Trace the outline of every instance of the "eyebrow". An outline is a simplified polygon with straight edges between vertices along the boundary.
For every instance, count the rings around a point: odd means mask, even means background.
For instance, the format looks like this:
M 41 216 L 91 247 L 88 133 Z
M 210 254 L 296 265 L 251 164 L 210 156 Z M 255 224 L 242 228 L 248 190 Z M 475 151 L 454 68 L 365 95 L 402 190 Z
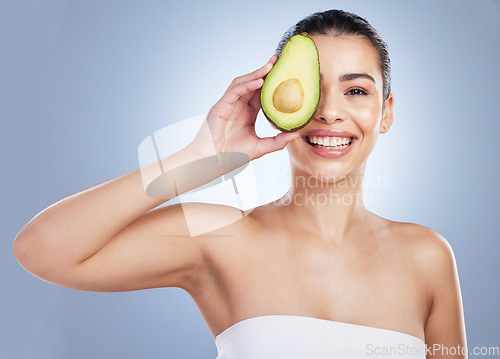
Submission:
M 375 83 L 375 79 L 370 75 L 365 73 L 347 73 L 340 76 L 340 81 L 343 82 L 350 81 L 359 78 L 364 78 L 369 80 Z
M 364 78 L 369 80 L 373 82 L 374 83 L 376 83 L 375 79 L 370 75 L 365 73 L 348 73 L 341 75 L 339 78 L 341 82 L 345 82 L 354 80 L 358 78 Z M 320 79 L 324 77 L 321 74 L 320 73 Z

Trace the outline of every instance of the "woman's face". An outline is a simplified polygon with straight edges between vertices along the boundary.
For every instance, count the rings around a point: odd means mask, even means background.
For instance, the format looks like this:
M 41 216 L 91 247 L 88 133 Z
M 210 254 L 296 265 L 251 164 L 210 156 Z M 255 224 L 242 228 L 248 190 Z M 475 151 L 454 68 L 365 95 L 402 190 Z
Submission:
M 365 163 L 376 142 L 379 133 L 385 133 L 392 123 L 392 114 L 393 99 L 391 94 L 386 101 L 383 101 L 383 77 L 380 69 L 378 53 L 368 41 L 359 36 L 348 36 L 334 37 L 330 35 L 310 35 L 316 44 L 319 53 L 321 84 L 321 96 L 318 108 L 313 119 L 298 132 L 300 136 L 287 146 L 290 155 L 292 168 L 297 171 L 331 182 L 335 180 L 364 170 Z

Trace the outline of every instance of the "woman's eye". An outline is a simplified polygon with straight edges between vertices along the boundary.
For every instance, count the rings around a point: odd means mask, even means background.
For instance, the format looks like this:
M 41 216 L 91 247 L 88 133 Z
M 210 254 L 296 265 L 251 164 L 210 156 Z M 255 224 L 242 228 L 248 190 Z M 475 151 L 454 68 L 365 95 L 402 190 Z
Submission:
M 359 88 L 353 88 L 346 93 L 349 95 L 351 95 L 360 96 L 369 94 L 364 90 Z

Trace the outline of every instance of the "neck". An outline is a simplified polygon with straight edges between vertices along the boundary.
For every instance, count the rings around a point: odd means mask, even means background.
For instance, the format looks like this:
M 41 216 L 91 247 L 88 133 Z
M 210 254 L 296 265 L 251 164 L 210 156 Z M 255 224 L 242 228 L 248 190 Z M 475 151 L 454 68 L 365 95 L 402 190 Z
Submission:
M 364 167 L 345 177 L 326 180 L 322 180 L 298 169 L 292 169 L 292 184 L 286 195 L 279 200 L 280 204 L 287 207 L 287 211 L 294 220 L 288 223 L 295 224 L 299 218 L 301 224 L 306 223 L 307 231 L 312 232 L 316 238 L 333 242 L 342 243 L 348 235 L 351 228 L 368 214 L 362 199 L 362 192 L 364 173 Z

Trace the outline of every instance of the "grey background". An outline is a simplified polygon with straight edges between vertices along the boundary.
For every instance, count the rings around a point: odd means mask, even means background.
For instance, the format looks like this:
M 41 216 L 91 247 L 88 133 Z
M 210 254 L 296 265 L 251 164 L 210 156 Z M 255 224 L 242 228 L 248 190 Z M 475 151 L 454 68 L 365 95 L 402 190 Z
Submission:
M 382 136 L 369 164 L 367 174 L 386 177 L 387 185 L 370 189 L 375 199 L 371 207 L 376 213 L 396 220 L 414 222 L 433 228 L 445 236 L 454 248 L 462 286 L 469 346 L 500 346 L 499 280 L 499 163 L 498 158 L 500 62 L 500 5 L 498 1 L 305 1 L 196 2 L 142 1 L 0 1 L 0 99 L 2 175 L 2 195 L 0 268 L 2 287 L 0 322 L 0 357 L 25 359 L 94 358 L 216 358 L 216 347 L 190 295 L 175 287 L 124 293 L 99 293 L 70 290 L 42 281 L 23 270 L 12 255 L 11 246 L 16 233 L 37 213 L 61 198 L 138 168 L 137 146 L 147 136 L 169 124 L 208 111 L 234 77 L 253 70 L 267 61 L 284 31 L 297 20 L 313 12 L 334 7 L 352 11 L 368 19 L 388 42 L 393 64 L 393 91 L 395 95 L 395 123 L 389 134 Z

